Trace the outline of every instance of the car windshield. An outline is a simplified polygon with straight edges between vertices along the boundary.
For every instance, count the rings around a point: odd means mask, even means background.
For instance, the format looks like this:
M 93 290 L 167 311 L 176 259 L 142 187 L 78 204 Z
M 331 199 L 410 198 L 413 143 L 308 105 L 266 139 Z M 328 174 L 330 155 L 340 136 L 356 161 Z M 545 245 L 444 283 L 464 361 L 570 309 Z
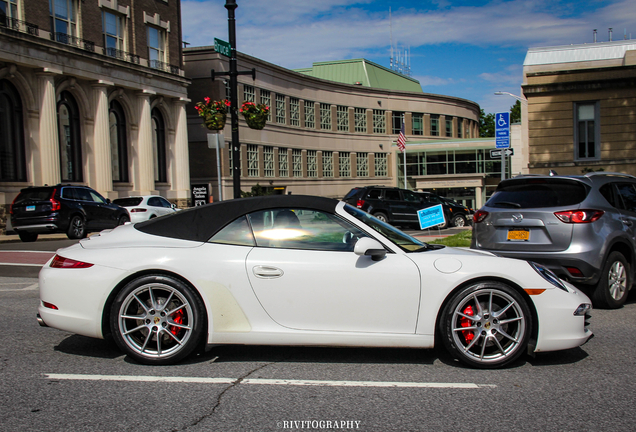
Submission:
M 346 212 L 350 214 L 368 226 L 369 226 L 387 238 L 407 252 L 415 252 L 429 249 L 428 245 L 384 222 L 363 211 L 346 204 L 344 208 Z
M 589 187 L 578 181 L 566 179 L 543 179 L 522 179 L 510 181 L 500 184 L 493 196 L 487 201 L 486 206 L 490 207 L 509 208 L 540 208 L 570 206 L 581 203 L 585 198 L 589 191 Z

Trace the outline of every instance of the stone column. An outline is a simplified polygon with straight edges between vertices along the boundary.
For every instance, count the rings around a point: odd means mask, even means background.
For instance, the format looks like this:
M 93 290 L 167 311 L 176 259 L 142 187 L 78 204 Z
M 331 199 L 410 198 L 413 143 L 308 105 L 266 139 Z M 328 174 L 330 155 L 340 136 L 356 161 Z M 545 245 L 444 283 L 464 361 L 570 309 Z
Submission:
M 94 133 L 93 140 L 94 172 L 95 182 L 93 187 L 105 197 L 113 198 L 111 149 L 110 144 L 109 115 L 109 108 L 107 91 L 108 87 L 114 85 L 114 83 L 100 80 L 93 84 L 95 108 Z
M 134 190 L 141 195 L 145 195 L 154 194 L 154 159 L 152 133 L 150 96 L 156 93 L 146 90 L 137 93 L 138 109 L 138 131 L 137 148 L 135 152 L 136 156 L 132 165 L 136 166 L 134 180 Z
M 39 89 L 40 114 L 39 123 L 39 149 L 41 172 L 41 184 L 55 185 L 61 181 L 59 139 L 57 116 L 56 99 L 54 79 L 56 74 L 60 74 L 63 72 L 49 68 L 44 68 L 44 73 L 38 73 Z
M 190 193 L 189 151 L 188 146 L 187 119 L 185 105 L 191 101 L 186 98 L 182 97 L 174 100 L 174 109 L 176 122 L 174 145 L 174 160 L 172 161 L 171 180 L 172 198 L 177 200 L 179 206 L 186 206 Z

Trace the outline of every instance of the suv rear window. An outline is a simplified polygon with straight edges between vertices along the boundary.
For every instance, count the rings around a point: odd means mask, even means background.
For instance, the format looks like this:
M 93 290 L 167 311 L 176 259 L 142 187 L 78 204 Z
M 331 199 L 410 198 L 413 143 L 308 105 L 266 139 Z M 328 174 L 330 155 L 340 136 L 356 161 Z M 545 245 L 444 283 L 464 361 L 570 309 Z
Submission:
M 17 198 L 15 200 L 16 204 L 21 202 L 28 201 L 48 201 L 51 197 L 53 189 L 49 188 L 41 188 L 37 189 L 28 189 L 21 191 Z
M 521 180 L 509 181 L 499 185 L 494 195 L 487 201 L 486 205 L 490 207 L 509 208 L 537 208 L 571 206 L 581 203 L 585 198 L 589 192 L 590 188 L 581 182 L 565 179 L 525 179 Z
M 123 207 L 131 207 L 139 205 L 142 202 L 143 198 L 141 197 L 131 197 L 133 198 L 128 198 L 114 199 L 113 203 Z

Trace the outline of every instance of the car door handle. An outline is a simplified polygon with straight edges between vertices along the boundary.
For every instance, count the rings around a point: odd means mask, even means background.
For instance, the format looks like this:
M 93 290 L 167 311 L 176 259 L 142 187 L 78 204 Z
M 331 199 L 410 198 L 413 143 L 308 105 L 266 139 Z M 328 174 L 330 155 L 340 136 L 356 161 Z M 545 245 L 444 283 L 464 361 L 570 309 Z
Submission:
M 254 275 L 259 278 L 270 279 L 278 278 L 283 276 L 284 272 L 280 269 L 275 267 L 267 266 L 254 266 L 253 271 Z
M 632 221 L 624 219 L 622 219 L 622 223 L 627 226 L 630 227 L 633 225 Z

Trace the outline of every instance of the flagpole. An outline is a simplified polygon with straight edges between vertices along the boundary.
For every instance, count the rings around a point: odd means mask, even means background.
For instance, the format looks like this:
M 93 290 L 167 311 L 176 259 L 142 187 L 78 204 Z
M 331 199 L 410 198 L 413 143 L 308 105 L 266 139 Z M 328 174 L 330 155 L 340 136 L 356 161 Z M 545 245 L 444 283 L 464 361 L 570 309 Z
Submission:
M 406 161 L 406 152 L 405 147 L 403 151 L 403 155 L 404 183 L 404 189 L 408 189 L 407 186 L 407 180 Z M 402 114 L 402 127 L 401 129 L 403 134 L 405 134 L 404 114 Z

